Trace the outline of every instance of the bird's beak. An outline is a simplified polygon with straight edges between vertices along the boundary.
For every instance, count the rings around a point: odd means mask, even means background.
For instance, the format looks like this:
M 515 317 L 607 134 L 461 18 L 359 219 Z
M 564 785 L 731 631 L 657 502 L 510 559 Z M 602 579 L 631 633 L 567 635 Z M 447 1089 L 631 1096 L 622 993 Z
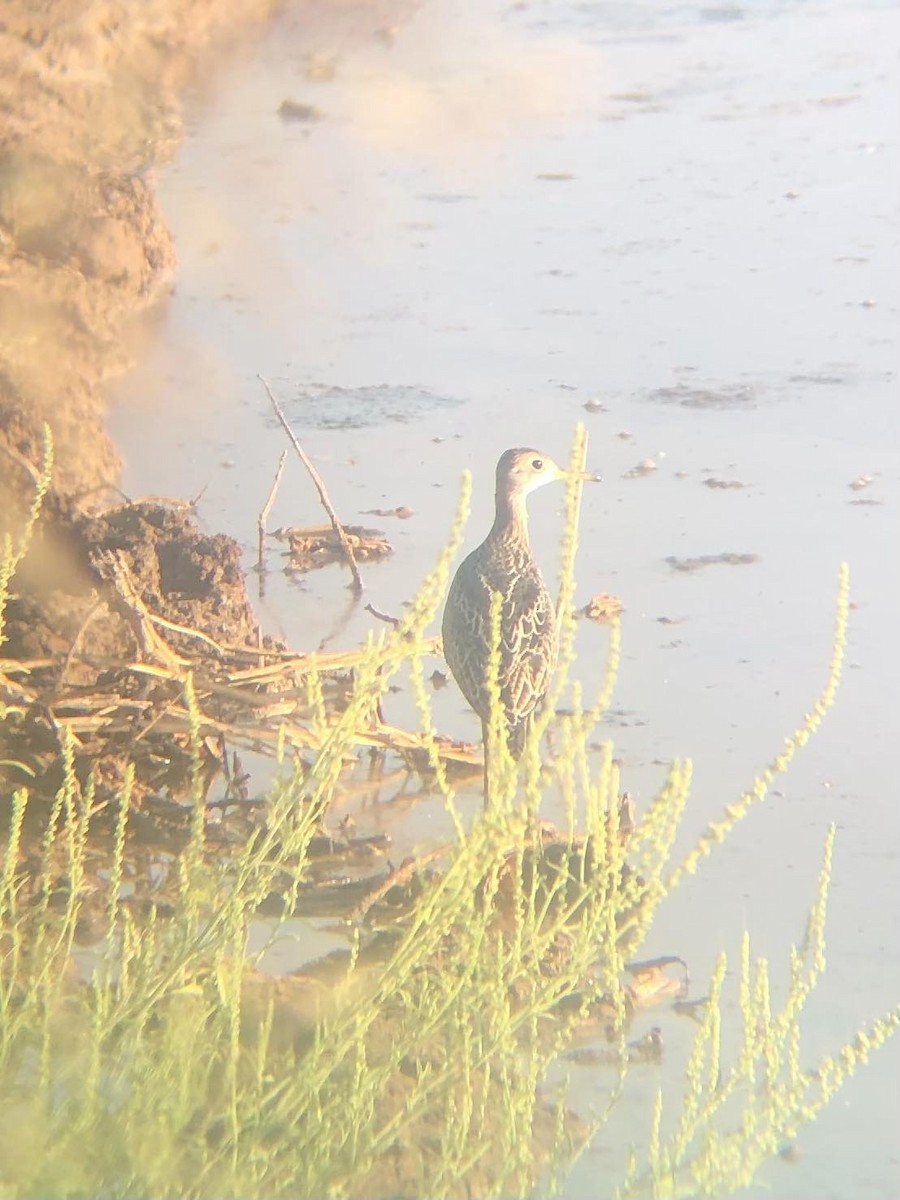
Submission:
M 568 471 L 565 473 L 567 478 L 579 480 L 585 482 L 602 482 L 602 476 L 596 473 L 584 471 Z

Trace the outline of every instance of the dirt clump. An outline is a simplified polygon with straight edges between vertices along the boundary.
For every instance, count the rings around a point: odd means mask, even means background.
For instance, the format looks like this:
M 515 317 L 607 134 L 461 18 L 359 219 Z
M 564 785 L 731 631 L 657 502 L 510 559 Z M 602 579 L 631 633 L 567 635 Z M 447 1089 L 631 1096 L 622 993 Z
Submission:
M 50 498 L 51 510 L 37 526 L 35 539 L 20 569 L 26 586 L 9 600 L 6 618 L 4 653 L 14 658 L 38 660 L 65 653 L 67 681 L 91 682 L 114 662 L 146 659 L 173 663 L 181 656 L 216 657 L 218 645 L 257 645 L 258 629 L 246 592 L 240 548 L 229 536 L 203 534 L 188 510 L 171 509 L 155 503 L 128 504 L 97 516 L 82 514 L 70 506 L 61 511 L 58 498 Z

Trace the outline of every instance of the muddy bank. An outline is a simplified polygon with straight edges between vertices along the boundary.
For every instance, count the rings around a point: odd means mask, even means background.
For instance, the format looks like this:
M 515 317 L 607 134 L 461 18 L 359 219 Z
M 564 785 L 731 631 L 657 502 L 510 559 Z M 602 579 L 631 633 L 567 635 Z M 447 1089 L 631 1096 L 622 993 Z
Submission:
M 60 0 L 37 9 L 25 0 L 5 5 L 0 31 L 0 317 L 0 508 L 3 529 L 20 530 L 34 493 L 45 421 L 53 434 L 52 483 L 35 543 L 15 581 L 18 593 L 7 614 L 5 653 L 37 657 L 69 650 L 99 589 L 109 582 L 110 554 L 124 554 L 143 602 L 171 620 L 214 629 L 216 636 L 241 641 L 256 633 L 231 540 L 202 538 L 189 514 L 136 510 L 92 522 L 90 515 L 119 503 L 119 455 L 103 427 L 103 382 L 129 365 L 122 338 L 127 322 L 170 287 L 176 256 L 154 191 L 153 168 L 169 157 L 181 134 L 180 92 L 222 56 L 237 50 L 277 7 L 277 0 L 162 0 L 125 11 L 115 3 Z M 123 622 L 111 609 L 108 618 L 92 619 L 88 638 L 104 655 L 133 653 Z
M 152 167 L 168 158 L 181 130 L 179 92 L 213 53 L 232 47 L 274 10 L 277 0 L 231 0 L 215 5 L 206 0 L 163 0 L 125 12 L 114 3 L 58 0 L 37 10 L 26 2 L 7 4 L 0 32 L 0 104 L 4 114 L 0 156 L 0 328 L 0 430 L 5 443 L 34 461 L 39 457 L 40 423 L 50 422 L 57 449 L 55 488 L 96 504 L 97 489 L 117 483 L 119 460 L 102 427 L 102 381 L 127 365 L 120 343 L 125 320 L 158 297 L 172 276 L 175 254 L 153 190 Z

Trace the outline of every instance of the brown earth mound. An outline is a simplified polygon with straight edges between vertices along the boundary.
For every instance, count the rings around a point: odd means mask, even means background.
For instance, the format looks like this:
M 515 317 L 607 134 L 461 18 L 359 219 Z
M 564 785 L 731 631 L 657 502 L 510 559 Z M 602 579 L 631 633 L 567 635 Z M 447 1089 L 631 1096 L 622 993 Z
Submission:
M 203 534 L 188 511 L 146 503 L 123 506 L 92 518 L 71 509 L 44 517 L 21 572 L 26 586 L 8 601 L 4 653 L 14 658 L 38 660 L 61 654 L 68 655 L 67 680 L 90 683 L 116 660 L 145 659 L 173 660 L 176 656 L 216 653 L 209 639 L 223 645 L 257 644 L 257 625 L 246 594 L 240 547 L 229 536 Z M 153 637 L 157 628 L 164 630 L 164 642 Z
M 180 134 L 179 91 L 216 49 L 236 45 L 276 7 L 276 0 L 150 0 L 135 6 L 109 0 L 8 0 L 0 17 L 0 526 L 17 536 L 31 504 L 46 422 L 52 431 L 56 459 L 38 538 L 16 580 L 3 652 L 33 656 L 70 651 L 77 635 L 98 655 L 134 652 L 115 604 L 84 628 L 85 618 L 98 593 L 112 586 L 110 555 L 121 554 L 142 602 L 161 616 L 235 642 L 256 636 L 234 542 L 201 534 L 188 512 L 122 507 L 93 522 L 86 515 L 120 503 L 118 454 L 103 429 L 103 382 L 129 364 L 121 343 L 125 323 L 163 293 L 173 272 L 174 254 L 152 185 L 151 167 L 168 157 Z

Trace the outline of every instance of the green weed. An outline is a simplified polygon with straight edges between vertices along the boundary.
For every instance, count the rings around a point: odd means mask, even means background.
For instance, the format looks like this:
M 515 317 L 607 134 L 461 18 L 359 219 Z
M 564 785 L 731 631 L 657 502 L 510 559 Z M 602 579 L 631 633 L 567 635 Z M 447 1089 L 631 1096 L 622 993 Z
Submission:
M 442 762 L 425 682 L 422 642 L 444 596 L 468 501 L 468 484 L 448 544 L 399 627 L 370 637 L 344 712 L 327 717 L 317 675 L 308 675 L 309 705 L 322 745 L 310 763 L 273 789 L 264 821 L 225 862 L 207 846 L 199 764 L 200 720 L 190 674 L 183 685 L 191 721 L 195 787 L 188 845 L 170 866 L 177 883 L 171 908 L 139 911 L 129 904 L 128 828 L 133 774 L 126 773 L 103 875 L 86 869 L 92 830 L 92 784 L 79 782 L 69 741 L 61 749 L 62 782 L 37 845 L 26 844 L 27 790 L 14 795 L 0 874 L 0 1197 L 233 1197 L 513 1196 L 559 1185 L 572 1159 L 603 1132 L 628 1076 L 626 960 L 638 952 L 660 903 L 723 840 L 818 726 L 839 681 L 848 607 L 848 575 L 842 569 L 833 656 L 824 692 L 784 750 L 686 856 L 674 863 L 671 852 L 690 784 L 690 763 L 679 762 L 632 832 L 621 826 L 619 777 L 608 744 L 599 755 L 589 750 L 590 737 L 612 694 L 621 631 L 613 623 L 609 669 L 592 703 L 573 689 L 569 715 L 555 720 L 555 756 L 542 763 L 539 740 L 553 719 L 552 704 L 534 727 L 520 770 L 506 756 L 492 765 L 490 810 L 468 825 Z M 621 1183 L 621 1195 L 722 1195 L 751 1181 L 759 1166 L 809 1121 L 900 1023 L 900 1009 L 888 1013 L 832 1058 L 802 1067 L 799 1022 L 824 966 L 826 900 L 831 868 L 832 831 L 805 939 L 791 956 L 788 994 L 780 1011 L 772 1011 L 767 963 L 752 962 L 748 938 L 741 949 L 739 1047 L 733 1063 L 724 1062 L 721 1033 L 725 959 L 716 970 L 671 1133 L 663 1133 L 663 1096 L 648 1117 L 647 1144 Z M 248 931 L 264 898 L 281 893 L 286 917 L 309 873 L 309 845 L 340 786 L 340 774 L 373 707 L 400 670 L 408 671 L 438 791 L 457 831 L 440 873 L 426 879 L 403 916 L 383 926 L 359 920 L 348 931 L 348 951 L 329 985 L 310 974 L 268 979 L 247 951 Z M 586 1125 L 548 1085 L 560 1056 L 592 1021 L 608 1040 L 613 1070 L 606 1108 Z M 573 489 L 563 556 L 561 694 L 573 655 L 571 602 L 578 505 Z M 6 538 L 0 580 L 0 641 L 5 595 L 38 515 L 51 464 L 50 445 L 25 539 Z M 567 828 L 550 841 L 535 819 L 550 788 L 563 797 Z M 101 890 L 101 932 L 86 960 L 75 948 L 98 886 Z

